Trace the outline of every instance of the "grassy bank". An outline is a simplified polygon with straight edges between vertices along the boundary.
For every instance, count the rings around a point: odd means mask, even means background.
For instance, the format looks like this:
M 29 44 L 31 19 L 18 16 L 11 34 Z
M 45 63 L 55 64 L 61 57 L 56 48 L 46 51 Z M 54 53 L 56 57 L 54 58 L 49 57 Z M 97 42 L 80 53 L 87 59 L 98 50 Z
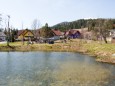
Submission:
M 22 42 L 20 42 L 10 43 L 10 46 L 6 46 L 6 44 L 0 44 L 0 51 L 59 51 L 63 52 L 61 51 L 68 52 L 79 52 L 90 55 L 95 56 L 96 56 L 96 60 L 99 61 L 104 62 L 115 63 L 115 55 L 114 57 L 115 49 L 115 44 L 111 44 L 99 43 L 95 41 L 91 41 L 79 40 L 69 40 L 71 41 L 67 41 L 67 43 L 62 43 L 59 41 L 54 44 L 31 44 L 27 45 L 26 41 L 24 45 L 23 46 Z

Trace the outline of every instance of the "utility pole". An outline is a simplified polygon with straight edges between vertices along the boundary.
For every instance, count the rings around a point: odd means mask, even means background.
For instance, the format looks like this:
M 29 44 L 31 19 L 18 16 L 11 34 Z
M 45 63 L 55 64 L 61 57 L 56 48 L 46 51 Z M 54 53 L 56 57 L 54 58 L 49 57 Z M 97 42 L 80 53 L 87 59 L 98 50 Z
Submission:
M 24 34 L 22 40 L 24 46 Z M 22 24 L 22 29 L 24 32 L 23 27 L 23 21 Z
M 7 38 L 7 46 L 9 46 L 9 42 L 10 38 L 9 40 L 10 36 L 10 32 L 9 23 L 10 17 L 11 16 L 7 15 L 8 19 L 8 27 Z

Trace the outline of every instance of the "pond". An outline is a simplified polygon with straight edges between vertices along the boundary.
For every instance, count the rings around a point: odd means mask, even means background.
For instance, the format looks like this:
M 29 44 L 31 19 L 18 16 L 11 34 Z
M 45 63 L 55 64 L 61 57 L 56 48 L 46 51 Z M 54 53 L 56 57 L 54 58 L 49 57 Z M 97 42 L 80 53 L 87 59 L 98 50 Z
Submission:
M 115 65 L 110 64 L 100 63 L 95 61 L 95 58 L 91 57 L 77 53 L 67 52 L 0 52 L 0 86 L 115 86 Z

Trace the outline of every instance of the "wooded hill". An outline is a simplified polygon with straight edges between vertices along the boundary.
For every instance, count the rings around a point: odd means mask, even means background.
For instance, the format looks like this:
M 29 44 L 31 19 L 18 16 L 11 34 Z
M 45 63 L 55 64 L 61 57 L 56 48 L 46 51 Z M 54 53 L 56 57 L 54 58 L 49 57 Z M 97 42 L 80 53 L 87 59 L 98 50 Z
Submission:
M 75 21 L 69 22 L 63 22 L 58 24 L 51 27 L 53 29 L 58 29 L 62 31 L 65 31 L 69 29 L 78 29 L 87 27 L 91 29 L 91 27 L 94 27 L 98 25 L 96 24 L 101 22 L 99 21 L 103 21 L 104 24 L 104 21 L 108 21 L 108 19 L 111 23 L 109 24 L 115 24 L 115 19 L 109 19 L 99 18 L 97 19 L 80 19 Z M 113 26 L 113 28 L 114 28 L 114 27 Z

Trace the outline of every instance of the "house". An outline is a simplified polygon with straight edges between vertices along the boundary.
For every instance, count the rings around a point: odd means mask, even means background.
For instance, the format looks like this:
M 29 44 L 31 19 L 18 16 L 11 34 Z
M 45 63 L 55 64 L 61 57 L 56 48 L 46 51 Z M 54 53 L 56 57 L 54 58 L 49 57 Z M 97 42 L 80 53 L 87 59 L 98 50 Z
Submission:
M 6 34 L 5 36 L 4 32 L 0 32 L 0 41 L 5 41 L 6 39 Z
M 107 37 L 107 41 L 112 42 L 110 43 L 115 43 L 115 24 L 113 24 L 113 29 L 109 30 L 109 37 Z
M 59 31 L 61 30 L 52 29 L 52 31 L 54 35 L 55 36 L 59 36 L 59 37 L 63 36 L 63 32 Z
M 88 31 L 88 28 L 82 28 L 80 29 L 71 29 L 67 31 L 66 31 L 64 35 L 66 36 L 64 37 L 70 38 L 74 38 L 72 39 L 78 38 L 87 39 L 85 40 L 90 40 L 94 38 L 95 38 L 92 31 Z
M 34 34 L 33 33 L 31 30 L 26 29 L 24 30 L 19 30 L 18 33 L 18 40 L 24 40 L 22 39 L 27 40 L 34 38 Z
M 54 36 L 52 37 L 57 39 L 58 37 L 59 39 L 64 37 L 63 36 L 64 33 L 59 30 L 55 29 L 52 29 L 53 34 Z
M 111 32 L 110 33 L 109 40 L 111 43 L 115 43 L 115 30 L 113 29 L 109 31 Z
M 65 36 L 63 36 L 63 32 L 61 32 L 61 31 L 56 29 L 52 29 L 52 37 L 44 39 L 47 41 L 54 41 L 59 40 Z
M 76 29 L 71 29 L 67 31 L 63 34 L 68 38 L 72 38 L 75 39 L 76 38 L 80 38 L 81 36 L 81 32 Z

